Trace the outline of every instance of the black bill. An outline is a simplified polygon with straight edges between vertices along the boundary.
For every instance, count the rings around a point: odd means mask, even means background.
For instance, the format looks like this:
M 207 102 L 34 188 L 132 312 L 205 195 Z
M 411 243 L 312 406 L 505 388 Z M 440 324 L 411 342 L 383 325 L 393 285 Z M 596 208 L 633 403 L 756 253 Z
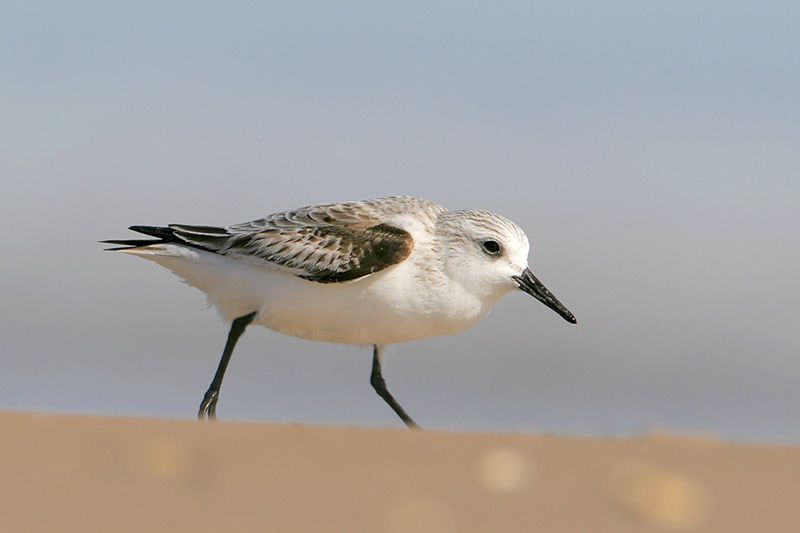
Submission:
M 535 277 L 529 268 L 526 268 L 521 275 L 513 277 L 520 289 L 536 298 L 569 322 L 575 324 L 577 321 L 573 314 Z

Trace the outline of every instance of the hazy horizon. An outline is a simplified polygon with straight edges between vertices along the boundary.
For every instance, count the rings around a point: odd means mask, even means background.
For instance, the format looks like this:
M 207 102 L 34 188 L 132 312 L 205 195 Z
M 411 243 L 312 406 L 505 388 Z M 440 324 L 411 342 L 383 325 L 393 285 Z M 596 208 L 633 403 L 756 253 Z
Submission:
M 5 238 L 0 289 L 0 409 L 192 418 L 216 368 L 228 328 L 205 304 L 205 297 L 153 263 L 104 251 L 98 240 L 130 237 L 129 224 L 233 224 L 302 205 L 404 194 L 426 197 L 452 209 L 478 207 L 498 212 L 519 224 L 531 237 L 531 269 L 579 319 L 574 327 L 525 294 L 509 294 L 483 321 L 465 333 L 391 346 L 383 369 L 389 388 L 423 428 L 629 436 L 657 428 L 681 432 L 707 432 L 738 441 L 800 442 L 795 412 L 800 399 L 800 289 L 796 280 L 800 264 L 800 36 L 795 28 L 800 6 L 792 4 L 567 3 L 394 5 L 305 2 L 280 4 L 143 3 L 102 5 L 82 2 L 5 5 L 0 11 L 0 55 L 6 76 L 0 86 L 0 168 L 4 185 L 0 206 Z M 291 339 L 262 328 L 250 328 L 239 343 L 222 389 L 219 419 L 401 427 L 401 423 L 369 386 L 369 350 Z

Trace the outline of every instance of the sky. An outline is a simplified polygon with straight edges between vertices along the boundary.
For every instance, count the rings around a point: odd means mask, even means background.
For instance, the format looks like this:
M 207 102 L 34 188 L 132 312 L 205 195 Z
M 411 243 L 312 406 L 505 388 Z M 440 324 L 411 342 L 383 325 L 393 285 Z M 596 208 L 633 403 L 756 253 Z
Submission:
M 104 251 L 98 240 L 130 237 L 129 224 L 233 224 L 308 204 L 405 194 L 426 197 L 453 209 L 476 207 L 493 210 L 517 222 L 531 237 L 531 269 L 579 319 L 574 327 L 522 292 L 506 295 L 480 324 L 460 334 L 390 346 L 382 369 L 390 390 L 424 429 L 626 436 L 658 431 L 710 435 L 739 441 L 800 443 L 800 364 L 800 99 L 800 5 L 792 2 L 441 2 L 402 4 L 390 2 L 5 2 L 0 8 L 0 221 L 4 229 L 0 270 L 0 409 L 192 419 L 218 363 L 228 327 L 194 290 L 154 263 Z M 239 343 L 223 387 L 217 416 L 226 420 L 402 428 L 402 424 L 369 386 L 370 350 L 289 338 L 262 328 L 250 328 Z

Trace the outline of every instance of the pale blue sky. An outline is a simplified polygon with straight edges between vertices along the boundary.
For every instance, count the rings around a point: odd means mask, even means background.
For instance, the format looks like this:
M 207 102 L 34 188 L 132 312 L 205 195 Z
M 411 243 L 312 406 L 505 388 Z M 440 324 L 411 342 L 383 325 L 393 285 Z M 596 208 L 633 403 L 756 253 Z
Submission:
M 522 225 L 532 240 L 532 269 L 580 320 L 574 327 L 523 293 L 507 295 L 481 324 L 460 335 L 392 346 L 383 369 L 391 390 L 424 428 L 633 435 L 655 427 L 685 432 L 702 431 L 742 440 L 800 442 L 800 333 L 800 208 L 800 8 L 797 3 L 666 2 L 434 3 L 250 2 L 121 2 L 79 2 L 3 3 L 0 12 L 0 172 L 0 220 L 5 228 L 0 295 L 0 408 L 192 418 L 218 361 L 228 327 L 205 307 L 204 297 L 152 263 L 101 251 L 100 238 L 127 238 L 130 224 L 228 224 L 307 204 L 399 194 L 422 195 L 452 208 L 479 207 L 495 210 Z M 399 427 L 400 423 L 369 386 L 369 351 L 302 341 L 253 327 L 240 342 L 223 388 L 218 416 L 225 419 Z

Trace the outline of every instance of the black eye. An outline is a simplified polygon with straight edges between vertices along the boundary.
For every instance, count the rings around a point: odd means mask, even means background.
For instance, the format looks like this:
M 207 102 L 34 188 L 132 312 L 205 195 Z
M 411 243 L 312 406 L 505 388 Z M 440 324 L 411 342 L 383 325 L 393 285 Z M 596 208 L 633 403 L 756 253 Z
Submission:
M 483 250 L 487 253 L 491 255 L 499 255 L 501 251 L 501 247 L 499 243 L 493 240 L 486 240 L 481 243 Z

